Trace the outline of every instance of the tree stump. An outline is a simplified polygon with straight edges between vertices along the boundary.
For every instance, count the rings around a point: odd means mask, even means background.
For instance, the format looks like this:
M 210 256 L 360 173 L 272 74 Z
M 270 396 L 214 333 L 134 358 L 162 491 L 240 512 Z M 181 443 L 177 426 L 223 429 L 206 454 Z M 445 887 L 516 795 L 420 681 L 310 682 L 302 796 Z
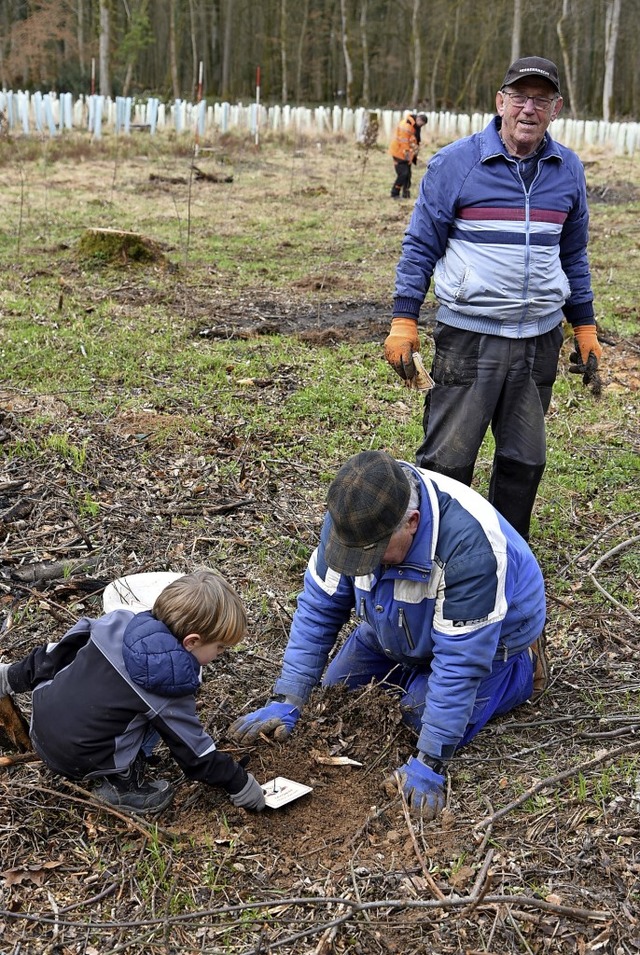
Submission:
M 32 750 L 28 723 L 15 702 L 11 696 L 0 697 L 0 748 L 12 747 L 24 753 Z
M 104 228 L 85 229 L 78 246 L 78 256 L 83 259 L 110 264 L 150 263 L 165 263 L 165 257 L 159 245 L 154 241 L 138 233 Z

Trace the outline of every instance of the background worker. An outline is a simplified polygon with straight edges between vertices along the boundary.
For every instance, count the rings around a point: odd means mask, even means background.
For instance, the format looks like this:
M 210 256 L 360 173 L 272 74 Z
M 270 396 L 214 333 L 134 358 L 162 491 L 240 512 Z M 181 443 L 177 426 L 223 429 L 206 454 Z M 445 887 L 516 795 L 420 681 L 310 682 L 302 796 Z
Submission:
M 355 608 L 359 622 L 327 667 L 322 685 L 345 684 L 353 690 L 374 680 L 399 692 L 403 719 L 418 733 L 417 752 L 385 783 L 386 790 L 398 778 L 411 808 L 425 819 L 433 819 L 445 805 L 445 768 L 458 748 L 472 740 L 493 715 L 505 713 L 542 692 L 546 684 L 546 668 L 541 637 L 545 620 L 545 596 L 541 571 L 527 544 L 484 498 L 469 488 L 440 474 L 419 470 L 380 451 L 364 451 L 349 459 L 339 470 L 328 491 L 326 515 L 319 544 L 309 561 L 273 699 L 264 707 L 234 721 L 227 734 L 238 743 L 250 743 L 269 733 L 280 741 L 291 733 L 310 694 L 321 678 L 340 631 Z
M 427 123 L 428 118 L 425 112 L 414 113 L 410 112 L 406 114 L 397 126 L 389 148 L 389 153 L 393 159 L 396 177 L 391 189 L 391 197 L 395 199 L 404 198 L 410 198 L 410 191 L 412 175 L 411 167 L 416 164 L 420 146 L 421 136 L 421 127 Z
M 490 424 L 496 442 L 488 498 L 525 539 L 529 538 L 531 511 L 546 462 L 545 414 L 549 406 L 563 338 L 563 317 L 571 323 L 576 341 L 570 371 L 582 374 L 584 382 L 599 386 L 597 371 L 602 350 L 597 338 L 587 248 L 589 220 L 583 166 L 573 151 L 552 141 L 547 128 L 563 107 L 556 64 L 542 57 L 526 57 L 511 64 L 496 95 L 497 117 L 481 132 L 443 147 L 429 162 L 404 240 L 396 275 L 393 321 L 385 345 L 385 358 L 402 378 L 414 378 L 412 353 L 420 350 L 417 319 L 432 278 L 439 306 L 433 335 L 435 348 L 431 373 L 436 385 L 426 395 L 423 420 L 424 440 L 416 455 L 416 463 L 470 485 L 479 448 Z

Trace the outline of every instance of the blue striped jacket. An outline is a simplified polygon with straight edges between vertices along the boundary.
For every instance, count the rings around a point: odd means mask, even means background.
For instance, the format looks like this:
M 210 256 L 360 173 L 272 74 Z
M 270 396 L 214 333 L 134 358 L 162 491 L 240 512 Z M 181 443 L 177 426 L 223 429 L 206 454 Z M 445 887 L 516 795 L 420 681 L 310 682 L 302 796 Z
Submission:
M 305 701 L 320 679 L 340 631 L 355 609 L 361 627 L 366 627 L 388 659 L 407 666 L 430 666 L 431 672 L 419 748 L 436 753 L 456 745 L 464 734 L 480 681 L 491 672 L 494 660 L 504 660 L 530 646 L 542 634 L 546 608 L 542 573 L 527 543 L 481 495 L 459 482 L 427 470 L 411 468 L 420 479 L 420 524 L 403 563 L 381 567 L 370 575 L 354 578 L 339 574 L 328 566 L 323 553 L 328 517 L 320 541 L 309 562 L 295 612 L 281 672 L 273 692 L 296 696 Z
M 417 317 L 433 276 L 435 296 L 440 304 L 437 320 L 471 331 L 514 338 L 531 337 L 548 332 L 566 317 L 573 325 L 594 324 L 593 297 L 587 251 L 589 217 L 583 166 L 574 152 L 556 143 L 547 133 L 539 154 L 537 171 L 528 191 L 520 174 L 520 161 L 508 154 L 499 137 L 500 118 L 496 117 L 483 131 L 443 147 L 430 161 L 404 239 L 396 276 L 394 316 Z

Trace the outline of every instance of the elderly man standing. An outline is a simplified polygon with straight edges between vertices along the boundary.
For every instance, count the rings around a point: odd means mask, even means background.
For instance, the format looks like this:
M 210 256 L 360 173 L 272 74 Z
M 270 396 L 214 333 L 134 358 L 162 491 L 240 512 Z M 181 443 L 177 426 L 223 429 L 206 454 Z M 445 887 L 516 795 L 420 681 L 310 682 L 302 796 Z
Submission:
M 556 64 L 542 57 L 525 57 L 512 63 L 496 96 L 497 117 L 481 132 L 448 145 L 431 158 L 404 240 L 397 271 L 393 319 L 385 345 L 385 357 L 403 379 L 414 378 L 413 352 L 419 351 L 418 315 L 432 279 L 439 306 L 434 333 L 435 350 L 431 374 L 436 386 L 426 395 L 423 422 L 424 440 L 415 457 L 418 464 L 470 485 L 479 448 L 490 424 L 496 442 L 488 499 L 527 540 L 533 506 L 546 461 L 545 416 L 549 406 L 563 338 L 563 317 L 571 323 L 575 340 L 570 371 L 582 374 L 584 383 L 599 389 L 597 370 L 602 350 L 597 338 L 587 251 L 588 215 L 584 170 L 576 154 L 552 140 L 547 129 L 563 107 Z
M 325 670 L 323 685 L 344 684 L 353 689 L 375 680 L 398 691 L 404 720 L 418 733 L 417 751 L 388 782 L 399 780 L 411 808 L 425 819 L 433 819 L 444 806 L 446 767 L 458 748 L 471 740 L 494 715 L 502 714 L 539 695 L 547 685 L 542 635 L 546 615 L 542 573 L 528 545 L 484 498 L 464 485 L 445 476 L 415 468 L 379 451 L 364 451 L 347 460 L 331 483 L 320 541 L 309 562 L 273 699 L 264 707 L 234 721 L 227 734 L 239 743 L 249 743 L 270 732 L 279 741 L 289 736 L 311 691 L 319 683 L 341 629 L 355 609 L 359 622 Z

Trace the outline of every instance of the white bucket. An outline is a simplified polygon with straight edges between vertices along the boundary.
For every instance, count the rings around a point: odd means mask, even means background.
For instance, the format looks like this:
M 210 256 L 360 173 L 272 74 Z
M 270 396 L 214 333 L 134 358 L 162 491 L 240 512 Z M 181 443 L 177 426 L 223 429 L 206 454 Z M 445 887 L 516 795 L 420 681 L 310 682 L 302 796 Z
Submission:
M 103 605 L 105 614 L 117 609 L 130 609 L 137 613 L 152 609 L 155 599 L 168 584 L 184 575 L 174 572 L 152 572 L 125 576 L 117 579 L 106 587 L 103 594 Z

